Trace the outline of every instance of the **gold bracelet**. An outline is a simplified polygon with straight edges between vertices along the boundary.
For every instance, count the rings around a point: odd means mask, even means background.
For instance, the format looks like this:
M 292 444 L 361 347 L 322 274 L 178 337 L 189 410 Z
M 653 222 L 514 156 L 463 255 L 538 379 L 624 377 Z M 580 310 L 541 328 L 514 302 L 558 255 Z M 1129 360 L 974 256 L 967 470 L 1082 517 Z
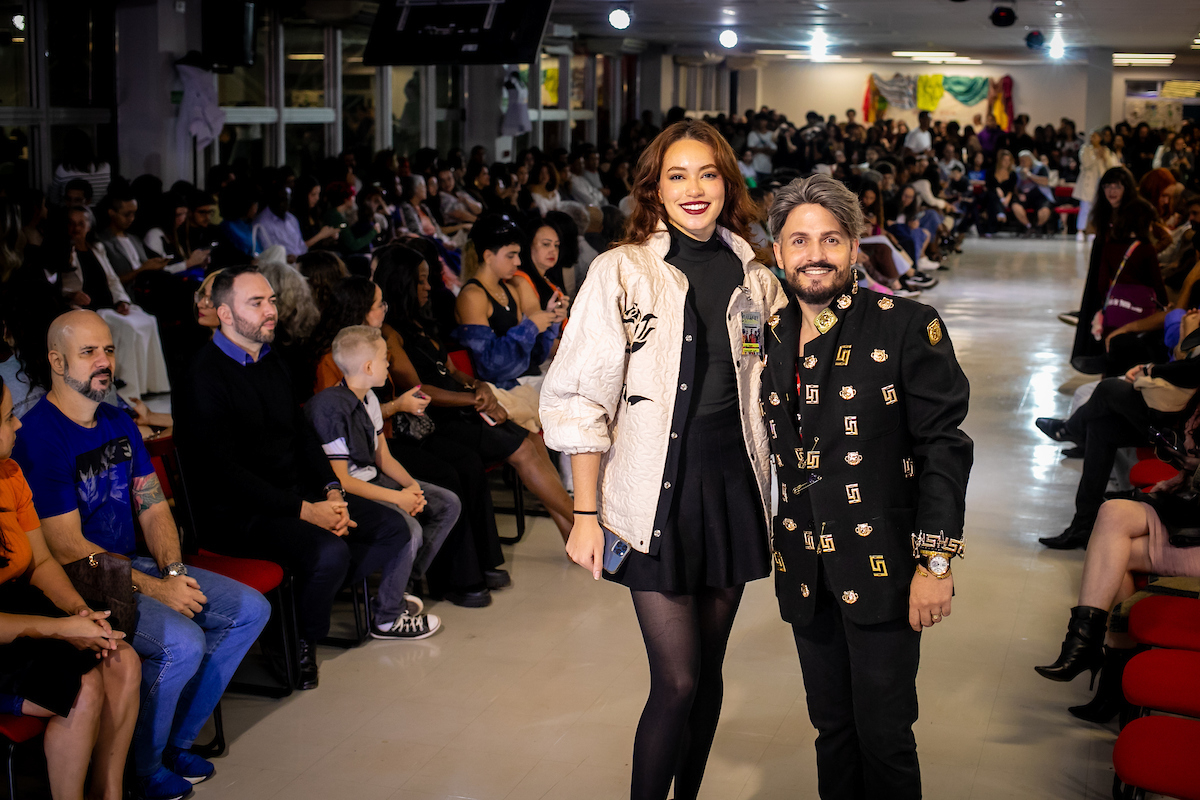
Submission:
M 935 575 L 927 570 L 919 563 L 915 565 L 916 567 L 917 573 L 923 577 L 933 577 L 939 581 L 951 576 L 951 570 L 948 569 L 943 575 L 939 576 Z

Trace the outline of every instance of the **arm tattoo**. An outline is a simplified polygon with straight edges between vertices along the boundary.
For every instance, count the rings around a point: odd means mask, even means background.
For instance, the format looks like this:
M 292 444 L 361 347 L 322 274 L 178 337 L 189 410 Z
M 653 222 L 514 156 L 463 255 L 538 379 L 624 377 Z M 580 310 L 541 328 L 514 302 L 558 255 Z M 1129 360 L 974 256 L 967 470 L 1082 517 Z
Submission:
M 152 473 L 146 476 L 135 478 L 133 482 L 133 498 L 135 515 L 139 515 L 157 503 L 165 501 L 164 493 L 156 474 Z

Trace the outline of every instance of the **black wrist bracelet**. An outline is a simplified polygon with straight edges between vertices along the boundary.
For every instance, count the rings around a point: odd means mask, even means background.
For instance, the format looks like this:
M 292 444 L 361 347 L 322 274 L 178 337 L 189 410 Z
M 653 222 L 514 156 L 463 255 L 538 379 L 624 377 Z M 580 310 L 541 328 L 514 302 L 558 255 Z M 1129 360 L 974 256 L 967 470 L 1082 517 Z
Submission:
M 592 516 L 598 516 L 598 511 L 583 511 L 575 510 L 573 515 Z

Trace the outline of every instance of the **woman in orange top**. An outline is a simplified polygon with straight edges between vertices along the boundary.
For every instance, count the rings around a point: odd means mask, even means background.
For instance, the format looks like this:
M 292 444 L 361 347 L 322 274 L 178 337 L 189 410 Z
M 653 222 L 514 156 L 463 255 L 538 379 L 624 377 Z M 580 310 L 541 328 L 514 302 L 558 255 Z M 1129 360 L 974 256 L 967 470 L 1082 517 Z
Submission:
M 121 800 L 124 766 L 136 719 L 141 678 L 140 661 L 122 632 L 113 631 L 107 623 L 108 612 L 92 612 L 48 551 L 33 504 L 31 491 L 18 465 L 10 457 L 20 423 L 13 414 L 12 394 L 0 379 L 0 713 L 49 718 L 45 736 L 45 749 L 52 797 L 56 800 L 82 800 L 90 761 L 93 769 L 91 797 Z

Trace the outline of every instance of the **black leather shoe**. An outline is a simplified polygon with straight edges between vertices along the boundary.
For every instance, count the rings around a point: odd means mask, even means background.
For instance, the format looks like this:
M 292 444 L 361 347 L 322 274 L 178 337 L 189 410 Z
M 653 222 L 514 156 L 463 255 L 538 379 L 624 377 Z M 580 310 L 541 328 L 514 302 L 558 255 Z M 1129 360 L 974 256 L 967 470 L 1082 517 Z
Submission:
M 1062 451 L 1062 456 L 1067 459 L 1080 459 L 1084 458 L 1085 452 L 1083 447 L 1077 445 L 1077 446 L 1066 449 Z
M 1122 690 L 1122 679 L 1125 668 L 1132 657 L 1142 650 L 1138 648 L 1122 649 L 1103 647 L 1104 657 L 1094 698 L 1088 703 L 1084 705 L 1069 707 L 1068 711 L 1077 718 L 1100 724 L 1109 722 L 1128 705 Z
M 1036 427 L 1053 440 L 1057 442 L 1064 442 L 1073 441 L 1073 439 L 1067 431 L 1067 426 L 1064 420 L 1053 418 L 1036 418 L 1035 423 Z
M 498 569 L 489 569 L 484 571 L 485 582 L 488 590 L 497 590 L 509 587 L 512 583 L 510 575 L 506 570 Z
M 1068 682 L 1083 672 L 1091 671 L 1093 685 L 1104 661 L 1103 643 L 1108 615 L 1103 609 L 1085 606 L 1077 606 L 1071 610 L 1067 636 L 1062 644 L 1060 655 L 1054 664 L 1034 668 L 1042 676 L 1055 681 Z
M 444 593 L 443 599 L 457 606 L 471 608 L 482 608 L 490 605 L 492 601 L 489 589 L 485 587 L 477 590 L 460 591 L 452 590 Z
M 1060 535 L 1052 537 L 1039 537 L 1039 542 L 1048 548 L 1064 550 L 1075 549 L 1086 546 L 1091 535 L 1092 523 L 1081 523 L 1074 520 L 1071 525 Z
M 299 642 L 299 668 L 300 672 L 298 689 L 303 690 L 313 689 L 317 687 L 319 682 L 318 667 L 316 656 L 316 645 L 302 638 Z

